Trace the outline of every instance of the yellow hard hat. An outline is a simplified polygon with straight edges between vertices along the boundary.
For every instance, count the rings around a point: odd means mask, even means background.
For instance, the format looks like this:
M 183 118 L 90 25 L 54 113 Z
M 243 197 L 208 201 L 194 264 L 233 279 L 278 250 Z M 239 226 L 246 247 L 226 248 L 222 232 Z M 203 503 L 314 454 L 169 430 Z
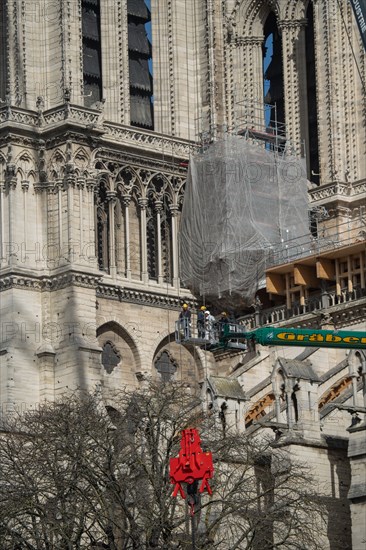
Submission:
M 182 307 L 185 309 L 189 308 L 188 307 L 188 306 L 185 302 Z
M 205 311 L 206 310 L 206 306 L 202 305 L 200 308 L 201 311 Z
M 227 316 L 227 313 L 226 312 L 222 312 L 221 315 Z

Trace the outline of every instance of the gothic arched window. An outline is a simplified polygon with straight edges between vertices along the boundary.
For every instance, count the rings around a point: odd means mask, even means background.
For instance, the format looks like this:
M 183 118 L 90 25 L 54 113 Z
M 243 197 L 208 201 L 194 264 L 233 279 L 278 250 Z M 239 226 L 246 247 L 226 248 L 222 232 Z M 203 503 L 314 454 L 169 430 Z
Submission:
M 168 382 L 172 379 L 178 368 L 176 362 L 172 359 L 170 355 L 167 351 L 163 351 L 160 356 L 156 360 L 154 365 L 161 377 L 163 382 Z
M 307 98 L 308 126 L 308 178 L 314 183 L 319 184 L 320 180 L 319 175 L 319 153 L 318 130 L 317 107 L 316 73 L 315 68 L 315 56 L 314 33 L 314 14 L 313 3 L 309 1 L 309 5 L 306 13 L 307 25 L 305 29 L 306 57 Z
M 145 2 L 141 1 L 127 1 L 128 27 L 128 43 L 129 65 L 130 89 L 130 111 L 131 125 L 151 129 L 153 129 L 153 105 L 152 100 L 153 88 L 152 77 L 149 66 L 149 60 L 151 60 L 151 45 L 146 30 L 145 25 L 151 21 L 150 12 Z
M 267 18 L 264 27 L 264 49 L 263 53 L 264 67 L 264 102 L 272 106 L 270 115 L 271 125 L 275 122 L 283 124 L 285 122 L 284 99 L 283 65 L 282 60 L 282 41 L 277 24 L 275 15 L 272 11 Z
M 103 366 L 108 374 L 111 374 L 116 366 L 121 362 L 121 356 L 115 347 L 111 342 L 106 342 L 103 347 L 103 349 L 101 357 L 101 361 Z
M 102 70 L 100 20 L 100 0 L 82 0 L 82 32 L 83 54 L 83 73 L 84 95 L 84 102 L 85 106 L 90 107 L 102 100 Z

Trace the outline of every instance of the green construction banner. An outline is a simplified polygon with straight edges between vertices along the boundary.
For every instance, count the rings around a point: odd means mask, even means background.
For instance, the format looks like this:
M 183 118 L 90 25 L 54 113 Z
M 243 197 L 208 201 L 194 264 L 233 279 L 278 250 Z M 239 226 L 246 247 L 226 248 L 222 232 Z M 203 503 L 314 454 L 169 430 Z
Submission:
M 327 330 L 298 329 L 284 328 L 262 327 L 252 332 L 247 333 L 247 337 L 254 338 L 257 343 L 264 345 L 301 346 L 358 349 L 366 349 L 366 332 Z

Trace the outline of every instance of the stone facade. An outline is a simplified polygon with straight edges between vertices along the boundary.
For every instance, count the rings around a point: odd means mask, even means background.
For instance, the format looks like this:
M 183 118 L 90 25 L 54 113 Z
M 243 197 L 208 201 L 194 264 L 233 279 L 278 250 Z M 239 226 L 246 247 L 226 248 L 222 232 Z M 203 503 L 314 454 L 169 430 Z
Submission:
M 361 447 L 362 423 L 348 427 L 365 413 L 366 356 L 339 350 L 259 347 L 248 352 L 214 354 L 194 346 L 183 346 L 175 343 L 175 324 L 182 302 L 188 302 L 194 313 L 200 299 L 179 285 L 178 237 L 189 155 L 206 140 L 224 138 L 226 132 L 238 132 L 244 116 L 254 116 L 254 105 L 264 101 L 263 45 L 270 35 L 281 41 L 283 109 L 287 141 L 298 154 L 306 153 L 311 208 L 322 215 L 320 227 L 334 238 L 333 223 L 349 227 L 346 247 L 359 246 L 336 256 L 344 258 L 349 270 L 339 273 L 339 285 L 325 293 L 318 273 L 316 287 L 302 283 L 300 300 L 290 285 L 287 303 L 280 291 L 277 300 L 241 319 L 250 328 L 261 325 L 317 327 L 324 324 L 324 315 L 338 328 L 366 331 L 365 241 L 366 167 L 365 163 L 366 57 L 349 2 L 333 0 L 208 0 L 199 3 L 182 0 L 151 0 L 153 74 L 154 78 L 154 131 L 131 125 L 129 76 L 130 62 L 127 0 L 100 0 L 99 30 L 103 89 L 101 101 L 86 107 L 83 59 L 83 16 L 88 0 L 4 1 L 0 7 L 1 48 L 0 55 L 0 288 L 1 344 L 0 399 L 3 412 L 32 407 L 72 389 L 102 387 L 106 403 L 112 391 L 121 387 L 137 388 L 147 377 L 169 377 L 209 387 L 217 414 L 225 403 L 226 424 L 254 432 L 275 432 L 278 444 L 290 445 L 294 455 L 304 456 L 319 477 L 320 494 L 327 502 L 330 517 L 336 511 L 337 532 L 330 523 L 322 548 L 350 548 L 351 526 L 354 550 L 366 547 L 361 519 L 365 505 L 364 471 L 366 456 Z M 230 396 L 214 390 L 225 377 L 232 381 Z M 314 45 L 313 72 L 305 68 L 310 65 L 309 40 Z M 296 393 L 297 411 L 286 407 Z M 316 108 L 309 120 L 313 97 Z M 275 76 L 269 84 L 275 94 Z

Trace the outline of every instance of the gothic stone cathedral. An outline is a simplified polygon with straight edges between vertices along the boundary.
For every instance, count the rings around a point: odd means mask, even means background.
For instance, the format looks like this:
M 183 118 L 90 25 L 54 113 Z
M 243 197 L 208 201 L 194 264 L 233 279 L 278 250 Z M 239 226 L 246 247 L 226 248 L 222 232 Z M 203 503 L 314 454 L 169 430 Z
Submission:
M 142 0 L 3 0 L 0 7 L 0 278 L 1 342 L 0 398 L 3 413 L 54 399 L 68 389 L 101 387 L 106 403 L 113 388 L 137 387 L 150 377 L 199 383 L 211 396 L 215 411 L 225 402 L 228 418 L 249 433 L 281 428 L 294 455 L 305 456 L 329 501 L 329 529 L 322 548 L 363 550 L 366 543 L 366 354 L 361 351 L 260 347 L 253 351 L 216 355 L 198 347 L 175 344 L 175 321 L 184 300 L 194 312 L 202 302 L 180 283 L 178 239 L 189 155 L 203 145 L 236 132 L 243 118 L 255 120 L 255 105 L 268 103 L 295 154 L 305 157 L 314 242 L 322 235 L 335 246 L 312 253 L 304 263 L 269 268 L 266 289 L 262 286 L 257 306 L 241 312 L 241 321 L 251 328 L 261 325 L 366 329 L 366 127 L 366 55 L 350 0 L 151 0 L 150 10 Z M 283 393 L 280 428 L 276 424 L 275 408 Z M 145 26 L 151 20 L 151 38 Z

